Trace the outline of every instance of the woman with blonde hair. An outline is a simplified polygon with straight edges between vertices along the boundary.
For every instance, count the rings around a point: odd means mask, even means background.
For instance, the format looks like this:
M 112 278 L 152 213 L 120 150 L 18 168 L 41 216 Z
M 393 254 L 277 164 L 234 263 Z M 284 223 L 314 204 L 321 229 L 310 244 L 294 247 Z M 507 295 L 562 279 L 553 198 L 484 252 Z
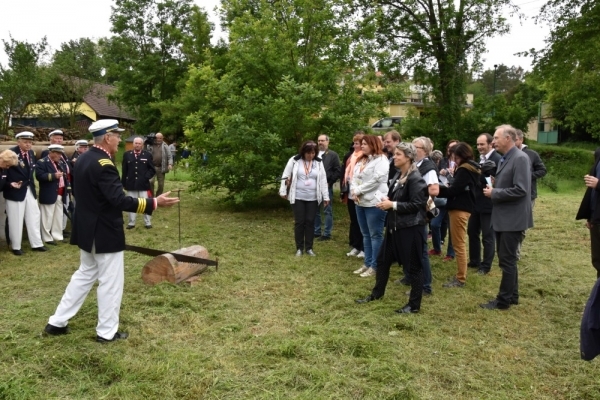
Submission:
M 383 240 L 383 230 L 386 212 L 376 207 L 376 204 L 380 202 L 381 195 L 385 195 L 388 190 L 387 182 L 389 171 L 389 161 L 383 153 L 382 142 L 377 136 L 365 135 L 362 139 L 361 148 L 363 155 L 356 161 L 350 187 L 350 196 L 356 204 L 356 214 L 363 238 L 363 244 L 365 256 L 364 266 L 353 272 L 363 277 L 375 276 L 377 267 L 376 259 Z
M 349 197 L 349 191 L 350 183 L 352 179 L 356 162 L 361 158 L 363 154 L 361 149 L 362 139 L 364 135 L 364 131 L 356 131 L 353 137 L 353 144 L 349 151 L 344 158 L 343 164 L 345 167 L 344 174 L 341 181 L 341 201 L 347 205 L 350 220 L 349 235 L 349 245 L 351 249 L 346 255 L 350 257 L 364 258 L 363 239 L 362 235 L 356 214 L 356 205 L 352 198 Z

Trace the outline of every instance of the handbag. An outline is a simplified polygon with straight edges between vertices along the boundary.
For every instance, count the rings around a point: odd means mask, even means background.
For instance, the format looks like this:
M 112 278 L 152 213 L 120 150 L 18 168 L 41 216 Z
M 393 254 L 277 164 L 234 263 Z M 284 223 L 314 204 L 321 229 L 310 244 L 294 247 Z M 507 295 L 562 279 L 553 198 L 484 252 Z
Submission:
M 426 205 L 426 217 L 428 222 L 435 218 L 439 215 L 440 212 L 438 208 L 436 207 L 434 199 L 433 199 L 430 195 Z

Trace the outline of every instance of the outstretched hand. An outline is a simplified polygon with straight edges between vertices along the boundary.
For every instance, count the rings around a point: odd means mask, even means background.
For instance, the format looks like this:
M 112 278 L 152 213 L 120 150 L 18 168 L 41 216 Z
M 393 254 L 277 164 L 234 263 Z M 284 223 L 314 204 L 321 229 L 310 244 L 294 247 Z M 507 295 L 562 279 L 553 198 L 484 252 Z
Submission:
M 170 207 L 179 202 L 181 200 L 178 198 L 173 197 L 173 198 L 167 196 L 172 192 L 168 192 L 164 193 L 157 197 L 157 203 L 158 207 Z

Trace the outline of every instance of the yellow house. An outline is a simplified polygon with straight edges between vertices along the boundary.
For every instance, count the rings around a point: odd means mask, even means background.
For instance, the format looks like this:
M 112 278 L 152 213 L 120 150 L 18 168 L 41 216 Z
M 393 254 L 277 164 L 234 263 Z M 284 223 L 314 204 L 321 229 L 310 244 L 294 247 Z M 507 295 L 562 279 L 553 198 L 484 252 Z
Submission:
M 54 103 L 33 103 L 28 105 L 25 109 L 22 115 L 12 116 L 12 124 L 15 125 L 19 124 L 34 127 L 64 127 L 69 123 L 64 119 L 68 119 L 73 115 L 76 127 L 82 132 L 87 132 L 87 128 L 96 120 L 105 118 L 116 119 L 121 123 L 134 122 L 135 118 L 130 115 L 116 104 L 109 100 L 109 96 L 116 91 L 116 87 L 109 85 L 94 83 L 90 83 L 89 89 L 85 95 L 79 101 Z

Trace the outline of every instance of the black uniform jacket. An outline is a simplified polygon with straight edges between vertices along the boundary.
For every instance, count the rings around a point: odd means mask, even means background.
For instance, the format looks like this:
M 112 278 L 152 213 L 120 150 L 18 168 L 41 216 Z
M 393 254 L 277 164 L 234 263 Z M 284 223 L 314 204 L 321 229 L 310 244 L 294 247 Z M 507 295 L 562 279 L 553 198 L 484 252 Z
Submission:
M 150 190 L 150 181 L 156 172 L 153 163 L 152 155 L 148 151 L 142 150 L 136 159 L 133 149 L 124 153 L 122 164 L 122 184 L 126 190 L 139 191 Z
M 6 184 L 4 191 L 4 195 L 5 199 L 13 201 L 24 201 L 29 186 L 35 199 L 36 197 L 36 192 L 34 178 L 34 172 L 36 160 L 33 150 L 28 151 L 30 163 L 22 157 L 20 148 L 16 146 L 10 149 L 17 154 L 18 162 L 16 166 L 13 166 L 8 169 L 7 174 Z M 19 189 L 11 187 L 9 183 L 22 181 L 22 185 Z
M 78 184 L 74 187 L 77 204 L 74 214 L 71 243 L 90 253 L 95 243 L 95 253 L 111 253 L 123 251 L 125 247 L 125 240 L 122 211 L 125 211 L 151 215 L 154 207 L 154 199 L 133 198 L 125 195 L 118 171 L 112 160 L 103 150 L 93 147 L 78 158 L 74 171 L 74 179 Z
M 56 177 L 57 172 L 48 156 L 38 160 L 35 166 L 35 175 L 39 183 L 40 192 L 39 193 L 39 204 L 55 204 L 57 200 L 59 189 L 59 181 Z M 59 171 L 64 173 L 63 177 L 63 181 L 65 185 L 63 193 L 63 203 L 65 197 L 70 190 L 70 185 L 66 173 L 67 169 L 63 161 L 61 159 L 57 164 Z
M 392 180 L 388 194 L 388 198 L 392 201 L 397 202 L 397 210 L 388 210 L 386 221 L 387 228 L 391 230 L 406 228 L 417 225 L 424 225 L 427 223 L 426 216 L 426 207 L 429 196 L 427 185 L 417 169 L 408 174 L 407 180 L 402 184 L 395 185 L 400 176 L 400 170 Z

